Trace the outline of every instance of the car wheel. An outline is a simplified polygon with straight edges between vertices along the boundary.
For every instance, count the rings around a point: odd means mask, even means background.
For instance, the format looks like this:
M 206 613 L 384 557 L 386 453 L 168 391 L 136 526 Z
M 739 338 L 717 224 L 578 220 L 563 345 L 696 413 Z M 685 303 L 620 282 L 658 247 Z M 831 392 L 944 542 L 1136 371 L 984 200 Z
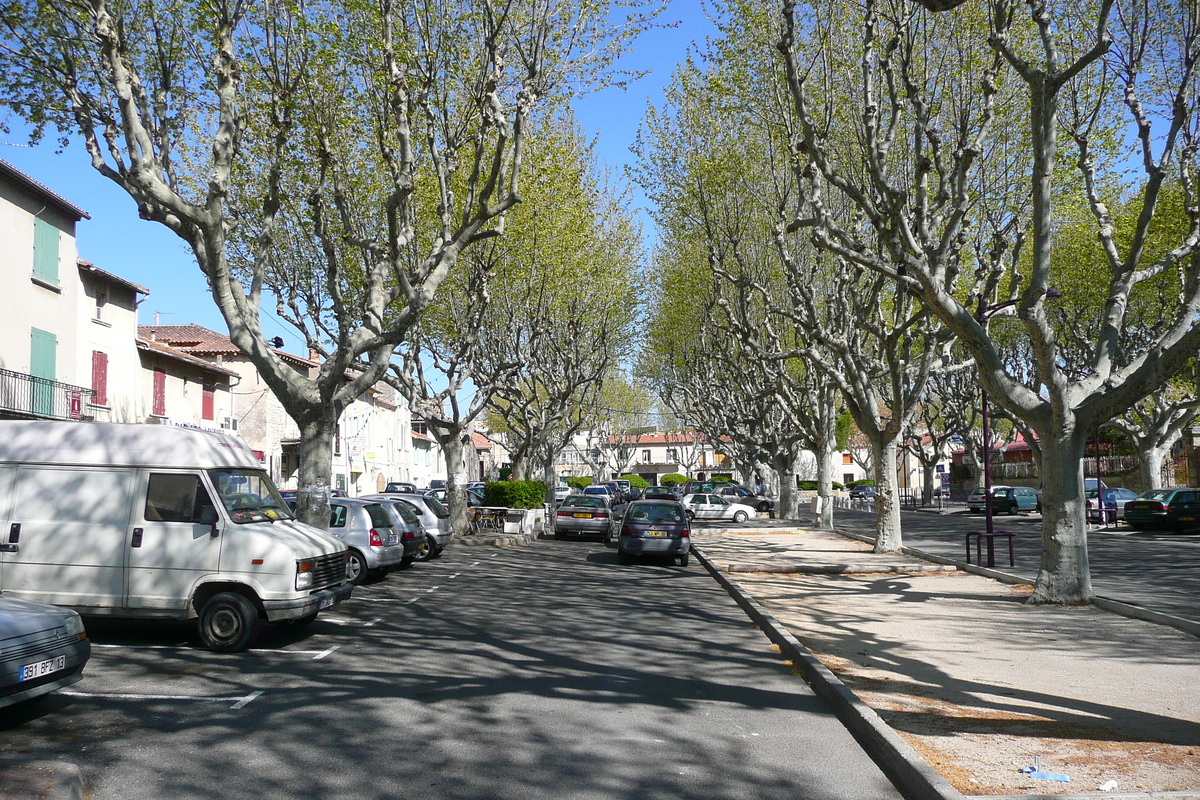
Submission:
M 553 534 L 553 535 L 556 540 L 561 540 L 565 539 L 565 533 L 556 529 Z
M 431 546 L 430 552 L 429 559 L 436 559 L 441 557 L 444 551 L 445 547 L 443 546 Z
M 209 599 L 200 610 L 198 622 L 199 634 L 206 647 L 215 652 L 236 652 L 246 649 L 258 636 L 262 623 L 257 609 L 248 598 L 235 592 L 221 592 Z
M 735 523 L 742 523 L 747 520 L 748 516 L 744 511 L 737 511 L 732 518 Z
M 362 554 L 355 550 L 350 550 L 347 565 L 347 581 L 353 585 L 359 585 L 367 578 L 368 568 L 365 558 Z
M 433 547 L 430 542 L 428 536 L 418 545 L 413 557 L 419 561 L 428 561 L 432 556 Z
M 1140 531 L 1144 530 L 1146 526 L 1141 523 L 1128 523 L 1130 528 L 1135 531 Z
M 1014 516 L 1018 514 L 1019 510 L 1018 505 L 1014 504 L 1007 509 L 1007 513 Z
M 691 521 L 695 519 L 695 515 L 694 511 L 690 510 L 685 511 L 688 520 Z
M 769 510 L 769 505 L 764 502 L 758 505 L 756 510 L 759 512 L 765 512 Z
M 685 554 L 680 557 L 680 566 L 685 567 L 689 566 L 690 558 L 689 554 Z
M 415 560 L 415 556 L 406 556 L 401 559 L 398 569 L 405 569 L 411 567 Z

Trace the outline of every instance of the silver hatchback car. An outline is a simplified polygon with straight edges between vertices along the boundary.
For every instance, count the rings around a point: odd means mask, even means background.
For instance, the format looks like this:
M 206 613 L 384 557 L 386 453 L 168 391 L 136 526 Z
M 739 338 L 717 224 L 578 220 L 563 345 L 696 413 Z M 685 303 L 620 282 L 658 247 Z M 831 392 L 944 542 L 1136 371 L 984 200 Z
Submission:
M 370 573 L 379 573 L 402 563 L 405 552 L 400 530 L 394 527 L 389 513 L 379 502 L 358 498 L 330 498 L 330 523 L 328 532 L 345 543 L 348 550 L 347 580 L 354 585 L 361 584 Z
M 430 550 L 429 558 L 436 558 L 450 542 L 453 534 L 450 528 L 449 510 L 436 498 L 418 494 L 402 493 L 386 493 L 377 495 L 369 495 L 366 499 L 383 499 L 403 501 L 413 510 L 425 531 L 436 541 L 436 548 Z

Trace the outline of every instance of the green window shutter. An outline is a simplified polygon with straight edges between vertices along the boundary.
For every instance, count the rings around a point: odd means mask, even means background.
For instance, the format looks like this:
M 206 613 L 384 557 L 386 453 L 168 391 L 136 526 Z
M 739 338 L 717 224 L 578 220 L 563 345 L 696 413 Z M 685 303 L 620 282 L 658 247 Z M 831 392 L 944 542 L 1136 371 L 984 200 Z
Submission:
M 46 282 L 57 286 L 59 282 L 59 252 L 60 234 L 59 229 L 39 218 L 35 218 L 33 272 L 34 277 Z
M 31 397 L 31 410 L 36 414 L 47 416 L 54 415 L 54 387 L 52 383 L 56 378 L 56 359 L 57 339 L 54 334 L 35 328 L 31 328 L 31 342 L 30 373 L 33 378 Z

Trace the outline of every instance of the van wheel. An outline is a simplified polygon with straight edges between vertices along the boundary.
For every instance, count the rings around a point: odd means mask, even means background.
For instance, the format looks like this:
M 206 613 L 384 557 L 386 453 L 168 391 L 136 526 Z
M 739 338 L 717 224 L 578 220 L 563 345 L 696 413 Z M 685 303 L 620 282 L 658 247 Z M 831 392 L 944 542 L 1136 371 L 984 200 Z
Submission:
M 348 550 L 349 556 L 347 564 L 347 581 L 353 585 L 360 585 L 367 577 L 368 569 L 365 557 L 357 551 L 353 550 Z
M 201 638 L 206 647 L 215 652 L 236 652 L 246 649 L 257 639 L 261 625 L 258 610 L 248 598 L 235 592 L 220 592 L 206 602 L 199 614 L 198 627 Z

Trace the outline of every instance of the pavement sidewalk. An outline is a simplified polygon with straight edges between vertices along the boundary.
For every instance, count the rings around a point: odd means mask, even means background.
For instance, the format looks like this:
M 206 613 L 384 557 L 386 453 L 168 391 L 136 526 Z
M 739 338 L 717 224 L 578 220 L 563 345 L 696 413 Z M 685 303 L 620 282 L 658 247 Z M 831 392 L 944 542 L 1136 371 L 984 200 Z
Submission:
M 841 717 L 872 755 L 891 773 L 908 796 L 934 799 L 979 796 L 1163 797 L 1200 799 L 1200 639 L 1175 629 L 1098 609 L 1031 606 L 1023 603 L 1032 588 L 931 563 L 911 555 L 875 555 L 868 544 L 834 532 L 807 530 L 776 521 L 752 529 L 697 525 L 692 537 L 700 558 Z M 1021 771 L 1040 764 L 1040 773 L 1070 778 L 1067 783 Z

